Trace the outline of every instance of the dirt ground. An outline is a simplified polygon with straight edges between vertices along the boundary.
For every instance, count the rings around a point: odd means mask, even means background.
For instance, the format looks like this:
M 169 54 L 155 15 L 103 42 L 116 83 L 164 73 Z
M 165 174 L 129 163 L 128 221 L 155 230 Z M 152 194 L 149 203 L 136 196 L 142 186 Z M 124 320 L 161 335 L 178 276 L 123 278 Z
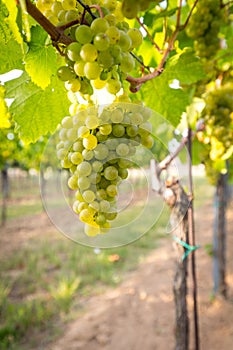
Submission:
M 108 289 L 105 294 L 92 297 L 87 301 L 84 314 L 80 318 L 66 326 L 63 337 L 42 350 L 153 350 L 169 350 L 174 349 L 174 309 L 172 289 L 174 258 L 174 251 L 172 247 L 172 240 L 161 239 L 159 248 L 153 251 L 139 267 L 137 271 L 128 274 L 124 282 L 115 289 Z M 213 209 L 210 203 L 197 211 L 196 231 L 197 235 L 197 243 L 202 247 L 196 252 L 197 264 L 198 293 L 201 349 L 210 350 L 233 350 L 233 236 L 232 232 L 233 220 L 232 205 L 228 213 L 228 217 L 227 268 L 228 299 L 217 298 L 211 301 L 212 285 L 212 263 L 211 258 L 203 247 L 211 242 Z M 21 230 L 14 234 L 16 230 L 10 225 L 8 229 L 13 236 L 9 243 L 8 231 L 1 239 L 4 252 L 0 250 L 0 254 L 26 243 L 24 239 L 25 231 L 30 232 L 30 237 L 35 237 L 41 229 L 51 226 L 45 213 L 38 217 L 38 226 L 25 220 L 25 225 L 21 223 Z M 190 337 L 190 350 L 195 350 L 193 342 L 192 307 L 191 296 L 192 288 L 190 283 L 189 288 L 189 312 L 191 324 Z
M 108 291 L 103 295 L 93 298 L 88 302 L 85 314 L 67 327 L 64 335 L 61 339 L 50 346 L 48 350 L 131 350 L 167 350 L 174 349 L 174 313 L 172 289 L 174 254 L 169 240 L 161 240 L 160 248 L 152 252 L 136 271 L 131 274 L 118 288 Z M 211 274 L 212 264 L 210 256 L 204 250 L 205 244 L 211 243 L 212 227 L 212 205 L 201 209 L 197 214 L 197 222 L 196 226 L 197 236 L 197 243 L 203 247 L 196 252 L 197 262 L 197 267 L 200 332 L 201 349 L 210 350 L 233 350 L 233 237 L 232 232 L 233 218 L 232 211 L 229 210 L 228 241 L 227 271 L 228 301 L 219 297 L 211 301 L 212 285 L 212 278 Z M 189 302 L 191 326 L 190 337 L 190 350 L 195 350 L 193 343 L 192 307 L 191 298 L 189 295 Z M 190 295 L 192 290 L 191 286 L 189 286 Z

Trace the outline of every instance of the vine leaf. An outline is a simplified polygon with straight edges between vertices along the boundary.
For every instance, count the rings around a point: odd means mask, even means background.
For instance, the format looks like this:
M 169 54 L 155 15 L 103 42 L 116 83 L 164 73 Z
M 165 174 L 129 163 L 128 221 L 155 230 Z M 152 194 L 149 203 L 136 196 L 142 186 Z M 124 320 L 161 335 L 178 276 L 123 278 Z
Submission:
M 0 42 L 4 44 L 8 42 L 9 41 L 11 37 L 11 33 L 9 28 L 5 20 L 8 15 L 8 11 L 4 4 L 1 1 L 0 4 Z
M 186 49 L 170 58 L 166 65 L 166 69 L 163 74 L 166 75 L 167 79 L 177 79 L 181 85 L 185 84 L 189 85 L 195 83 L 200 80 L 205 78 L 204 71 L 200 61 L 188 47 Z
M 54 132 L 57 126 L 62 119 L 68 112 L 69 102 L 66 96 L 64 84 L 54 77 L 53 78 L 50 85 L 44 90 L 39 87 L 32 82 L 25 71 L 19 78 L 10 81 L 5 84 L 6 88 L 6 98 L 14 98 L 14 100 L 10 107 L 10 111 L 16 124 L 21 139 L 26 143 L 35 142 L 43 135 Z
M 18 43 L 21 44 L 23 43 L 23 40 L 18 27 L 17 22 L 17 17 L 18 11 L 17 4 L 15 0 L 2 0 L 2 1 L 5 5 L 9 13 L 8 14 L 8 15 L 5 19 L 5 20 L 9 27 L 12 32 L 13 36 Z
M 8 110 L 8 108 L 4 99 L 5 95 L 5 90 L 3 86 L 1 84 L 0 86 L 0 128 L 9 128 L 11 124 L 9 120 L 10 118 L 10 114 Z
M 55 74 L 57 63 L 57 56 L 54 49 L 51 45 L 45 45 L 48 38 L 47 34 L 40 26 L 36 26 L 31 29 L 31 40 L 28 45 L 29 49 L 25 57 L 25 69 L 30 76 L 32 81 L 37 85 L 43 89 L 45 89 L 50 83 L 52 74 Z
M 1 40 L 0 43 L 1 47 L 0 54 L 0 63 L 1 61 L 0 70 L 0 74 L 3 74 L 10 71 L 14 69 L 23 69 L 23 65 L 22 63 L 23 59 L 23 55 L 21 46 L 12 38 L 7 44 L 1 43 Z
M 174 89 L 169 86 L 169 82 L 164 75 L 163 74 L 155 79 L 153 79 L 144 84 L 141 89 L 142 99 L 147 106 L 164 116 L 173 126 L 177 126 L 179 124 L 182 113 L 185 111 L 186 107 L 190 102 L 190 97 L 188 93 L 181 89 Z

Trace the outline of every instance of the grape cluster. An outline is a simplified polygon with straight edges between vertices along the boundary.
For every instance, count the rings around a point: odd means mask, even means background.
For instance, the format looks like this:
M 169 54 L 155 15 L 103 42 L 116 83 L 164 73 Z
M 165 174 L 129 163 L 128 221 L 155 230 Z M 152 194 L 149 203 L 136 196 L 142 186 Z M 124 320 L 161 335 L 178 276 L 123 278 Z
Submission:
M 159 4 L 158 3 L 162 1 L 160 0 L 156 0 L 158 1 L 152 0 L 123 0 L 122 3 L 122 12 L 125 17 L 129 19 L 131 19 L 136 18 L 139 12 L 142 11 L 146 11 L 149 7 L 151 3 Z
M 83 9 L 81 5 L 75 0 L 37 0 L 36 5 L 38 8 L 44 15 L 49 21 L 55 25 L 62 25 L 76 19 L 81 19 L 81 17 Z
M 88 235 L 94 235 L 105 232 L 110 226 L 110 221 L 116 218 L 117 214 L 117 202 L 118 186 L 122 180 L 127 178 L 128 174 L 127 168 L 133 165 L 130 159 L 136 152 L 136 147 L 140 144 L 148 148 L 153 147 L 153 139 L 151 135 L 151 125 L 148 121 L 150 114 L 150 110 L 142 106 L 130 103 L 114 103 L 101 109 L 94 107 L 81 111 L 75 115 L 66 117 L 62 120 L 62 126 L 59 133 L 60 141 L 57 146 L 57 155 L 61 162 L 62 167 L 70 170 L 71 175 L 68 181 L 68 185 L 71 189 L 76 191 L 73 205 L 73 209 L 75 213 L 79 214 L 79 219 L 85 223 L 85 233 Z
M 233 86 L 232 82 L 222 86 L 211 91 L 207 94 L 205 99 L 206 105 L 203 114 L 205 122 L 207 136 L 209 136 L 212 147 L 210 154 L 210 158 L 213 160 L 220 158 L 227 152 L 232 145 L 233 137 Z
M 222 14 L 220 7 L 220 1 L 216 2 L 216 0 L 199 0 L 196 7 L 196 12 L 193 14 L 187 27 L 187 32 L 188 36 L 194 39 L 194 47 L 197 55 L 202 58 L 209 58 L 216 54 L 216 53 L 220 47 L 220 40 L 218 34 L 220 29 Z
M 207 176 L 212 184 L 216 184 L 220 172 L 225 169 L 225 161 L 232 157 L 233 151 L 232 143 L 233 144 L 233 83 L 228 83 L 208 92 L 205 97 L 205 101 L 206 105 L 203 111 L 202 116 L 205 125 L 205 129 L 197 134 L 198 140 L 206 146 L 203 156 L 203 161 L 205 165 Z
M 74 41 L 66 48 L 66 65 L 61 66 L 58 70 L 58 76 L 65 84 L 67 90 L 75 93 L 79 92 L 83 95 L 92 95 L 93 88 L 100 89 L 105 87 L 109 93 L 116 95 L 122 87 L 122 82 L 129 73 L 135 69 L 135 60 L 130 52 L 141 45 L 143 37 L 139 29 L 134 28 L 130 28 L 127 22 L 123 20 L 119 21 L 118 17 L 109 12 L 108 8 L 113 7 L 115 1 L 101 1 L 106 8 L 102 7 L 102 17 L 92 18 L 87 17 L 80 18 L 80 4 L 76 4 L 76 1 L 70 0 L 55 1 L 49 0 L 39 0 L 37 4 L 40 8 L 41 3 L 48 4 L 44 13 L 49 19 L 55 21 L 50 16 L 57 16 L 58 20 L 62 20 L 60 12 L 65 13 L 65 21 L 77 19 L 80 19 L 80 23 L 73 25 L 67 29 L 66 34 L 70 36 Z M 93 15 L 100 15 L 94 8 Z M 74 15 L 71 19 L 71 11 Z

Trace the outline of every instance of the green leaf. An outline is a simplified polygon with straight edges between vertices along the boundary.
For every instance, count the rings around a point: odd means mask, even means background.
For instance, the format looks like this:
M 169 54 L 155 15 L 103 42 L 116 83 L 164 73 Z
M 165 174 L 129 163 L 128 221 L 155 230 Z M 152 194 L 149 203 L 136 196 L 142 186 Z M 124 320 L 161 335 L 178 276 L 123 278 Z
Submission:
M 68 112 L 69 100 L 68 102 L 66 91 L 64 87 L 64 84 L 54 77 L 50 85 L 44 90 L 32 83 L 29 77 L 25 72 L 20 78 L 10 81 L 5 84 L 8 98 L 15 98 L 10 108 L 10 111 L 16 123 L 17 123 L 18 131 L 22 140 L 26 143 L 34 142 L 38 140 L 41 136 L 54 131 L 61 120 Z
M 45 89 L 50 83 L 52 74 L 54 74 L 56 70 L 57 61 L 57 57 L 54 48 L 50 45 L 45 45 L 48 38 L 47 34 L 40 26 L 36 26 L 31 29 L 31 40 L 29 44 L 29 48 L 28 52 L 25 57 L 25 69 L 30 76 L 33 82 L 43 89 Z
M 6 104 L 4 99 L 5 95 L 5 90 L 3 86 L 1 84 L 0 87 L 0 128 L 9 128 L 11 124 L 9 120 L 10 118 L 10 114 L 8 110 L 8 108 Z
M 2 0 L 2 2 L 6 5 L 6 9 L 7 7 L 9 13 L 7 18 L 5 19 L 9 27 L 12 32 L 13 36 L 18 43 L 21 44 L 23 43 L 23 40 L 18 27 L 17 22 L 17 16 L 18 12 L 17 3 L 15 0 Z
M 10 14 L 9 13 L 7 9 L 4 4 L 0 1 L 0 43 L 6 44 L 10 39 L 11 37 L 11 33 L 9 28 L 5 21 L 6 17 Z
M 206 77 L 205 76 L 200 60 L 195 56 L 193 52 L 188 49 L 184 49 L 181 53 L 177 54 L 169 59 L 167 63 L 166 68 L 163 74 L 167 76 L 167 78 L 171 80 L 175 79 L 179 80 L 180 84 L 192 84 Z
M 22 63 L 23 59 L 23 55 L 21 46 L 12 38 L 7 44 L 1 44 L 0 57 L 0 63 L 1 61 L 0 68 L 0 74 L 3 74 L 10 71 L 14 69 L 23 69 L 23 65 Z
M 147 106 L 164 116 L 172 125 L 177 126 L 179 123 L 182 114 L 185 110 L 187 105 L 190 103 L 190 99 L 189 94 L 185 92 L 181 89 L 174 89 L 170 88 L 169 83 L 166 78 L 163 74 L 162 75 L 144 84 L 141 89 L 142 99 Z

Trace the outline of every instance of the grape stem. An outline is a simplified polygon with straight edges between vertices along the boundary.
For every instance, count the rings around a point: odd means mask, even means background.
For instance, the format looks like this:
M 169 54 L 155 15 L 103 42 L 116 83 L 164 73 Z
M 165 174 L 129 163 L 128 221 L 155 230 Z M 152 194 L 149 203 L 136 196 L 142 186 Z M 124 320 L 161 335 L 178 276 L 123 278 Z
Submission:
M 55 27 L 60 30 L 64 30 L 68 28 L 72 27 L 72 26 L 80 23 L 80 19 L 75 19 L 77 20 L 73 20 L 63 25 Z
M 195 1 L 185 22 L 183 25 L 180 24 L 181 18 L 182 0 L 178 0 L 178 4 L 179 4 L 177 12 L 177 16 L 176 27 L 168 43 L 167 42 L 167 47 L 163 54 L 163 55 L 159 64 L 155 70 L 151 73 L 145 75 L 141 77 L 135 78 L 129 75 L 127 76 L 126 80 L 131 84 L 130 88 L 131 92 L 137 92 L 144 83 L 157 77 L 163 72 L 165 64 L 170 53 L 173 48 L 174 44 L 175 41 L 180 31 L 184 30 L 188 24 L 194 9 L 196 6 L 198 2 L 198 0 Z
M 74 41 L 71 38 L 64 34 L 64 30 L 57 27 L 52 24 L 40 11 L 30 0 L 25 0 L 26 5 L 28 14 L 37 21 L 46 32 L 50 35 L 52 42 L 56 44 L 61 43 L 65 45 L 68 45 Z
M 96 4 L 89 6 L 90 10 L 92 8 L 98 9 L 96 10 L 98 11 L 101 18 L 104 18 L 104 15 L 102 10 L 100 6 L 98 5 L 94 5 Z
M 78 3 L 83 7 L 85 11 L 89 13 L 93 19 L 95 19 L 98 17 L 94 14 L 93 14 L 90 8 L 91 7 L 85 4 L 80 0 L 77 0 Z
M 159 46 L 158 46 L 149 32 L 147 28 L 144 24 L 144 23 L 141 22 L 140 18 L 137 17 L 136 19 L 139 24 L 143 29 L 146 33 L 151 42 L 155 47 L 158 51 L 160 53 L 162 53 L 162 51 Z

